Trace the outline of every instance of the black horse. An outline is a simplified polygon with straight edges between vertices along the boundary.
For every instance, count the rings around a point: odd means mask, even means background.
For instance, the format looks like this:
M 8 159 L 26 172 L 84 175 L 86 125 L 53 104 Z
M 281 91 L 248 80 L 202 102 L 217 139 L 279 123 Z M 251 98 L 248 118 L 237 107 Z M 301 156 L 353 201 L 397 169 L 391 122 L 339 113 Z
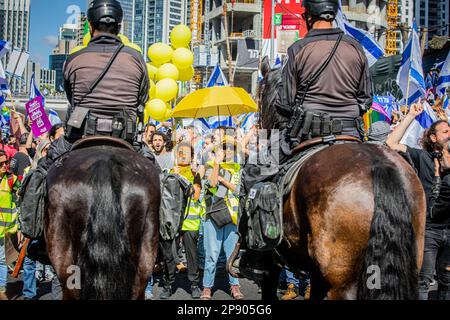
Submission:
M 142 299 L 155 262 L 158 248 L 160 192 L 158 171 L 150 161 L 132 150 L 118 146 L 94 146 L 72 151 L 61 158 L 49 172 L 47 179 L 48 191 L 48 207 L 44 218 L 46 239 L 49 257 L 61 283 L 63 291 L 63 299 L 111 300 Z

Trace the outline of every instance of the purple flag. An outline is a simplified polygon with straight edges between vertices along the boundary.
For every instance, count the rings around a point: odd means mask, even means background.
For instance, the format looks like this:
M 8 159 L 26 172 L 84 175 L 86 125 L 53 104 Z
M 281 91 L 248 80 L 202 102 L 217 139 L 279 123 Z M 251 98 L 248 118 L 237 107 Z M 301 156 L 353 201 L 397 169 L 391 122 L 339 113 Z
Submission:
M 36 98 L 29 101 L 26 105 L 26 110 L 28 115 L 32 121 L 32 132 L 35 137 L 39 137 L 50 130 L 52 126 L 44 110 L 42 96 L 37 96 Z

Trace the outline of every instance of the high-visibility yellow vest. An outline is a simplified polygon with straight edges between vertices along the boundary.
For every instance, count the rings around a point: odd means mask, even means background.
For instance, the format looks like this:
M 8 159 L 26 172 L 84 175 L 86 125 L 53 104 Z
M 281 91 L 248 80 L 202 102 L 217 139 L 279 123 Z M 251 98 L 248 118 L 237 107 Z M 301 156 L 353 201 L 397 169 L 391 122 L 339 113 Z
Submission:
M 182 227 L 182 231 L 198 231 L 200 227 L 201 221 L 205 213 L 205 205 L 203 200 L 194 201 L 192 198 L 188 200 L 188 206 L 186 207 L 184 219 Z M 185 178 L 192 183 L 194 182 L 194 176 L 191 167 L 187 166 L 188 167 L 181 167 L 179 174 Z M 173 170 L 170 172 L 173 173 Z
M 18 211 L 15 204 L 13 200 L 13 192 L 16 192 L 20 186 L 20 182 L 16 176 L 12 175 L 12 188 L 10 187 L 10 183 L 7 175 L 4 175 L 1 181 L 0 188 L 0 238 L 5 238 L 6 233 L 15 234 L 18 230 Z
M 232 218 L 233 224 L 237 225 L 238 214 L 239 204 L 239 195 L 229 190 L 227 194 L 224 199 L 228 209 Z M 220 164 L 220 168 L 225 170 L 229 172 L 232 176 L 230 182 L 234 185 L 238 187 L 240 185 L 241 175 L 241 168 L 239 164 L 235 163 L 224 162 Z M 217 186 L 208 190 L 214 195 L 217 191 L 218 187 Z M 214 167 L 214 163 L 215 162 L 211 161 L 207 163 L 209 167 Z

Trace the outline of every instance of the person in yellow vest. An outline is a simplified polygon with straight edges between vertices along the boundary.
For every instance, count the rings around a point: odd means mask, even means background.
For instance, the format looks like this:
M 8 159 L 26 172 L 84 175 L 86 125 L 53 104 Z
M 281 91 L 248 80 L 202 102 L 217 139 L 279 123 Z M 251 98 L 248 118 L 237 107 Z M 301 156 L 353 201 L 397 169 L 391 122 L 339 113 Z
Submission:
M 237 222 L 239 202 L 239 190 L 241 175 L 241 168 L 237 160 L 237 144 L 234 138 L 230 136 L 225 136 L 220 145 L 216 148 L 213 161 L 209 161 L 206 166 L 207 192 L 205 198 L 206 206 L 204 230 L 205 265 L 204 270 L 202 300 L 209 300 L 212 296 L 212 288 L 214 284 L 217 263 L 222 247 L 223 247 L 227 260 L 230 257 L 238 240 L 237 227 Z M 243 294 L 241 293 L 238 279 L 229 276 L 229 281 L 231 288 L 231 296 L 235 299 L 240 300 L 244 298 Z
M 172 170 L 172 172 L 180 175 L 187 179 L 193 186 L 194 192 L 188 203 L 185 213 L 181 234 L 186 254 L 188 278 L 191 284 L 191 295 L 193 299 L 199 299 L 201 295 L 201 291 L 199 287 L 200 277 L 199 273 L 198 244 L 200 224 L 205 212 L 204 201 L 203 203 L 201 180 L 200 175 L 194 172 L 191 167 L 194 153 L 192 146 L 189 142 L 183 142 L 177 146 L 177 164 Z
M 18 222 L 17 220 L 18 214 L 16 206 L 13 200 L 13 194 L 16 193 L 20 186 L 20 182 L 17 176 L 14 175 L 9 172 L 9 159 L 4 151 L 0 150 L 0 177 L 1 181 L 0 188 L 0 300 L 7 300 L 6 291 L 8 268 L 7 270 L 5 247 L 5 238 L 6 234 L 15 234 L 18 230 Z
M 199 299 L 201 295 L 201 291 L 199 287 L 199 275 L 198 252 L 197 247 L 201 220 L 204 214 L 204 206 L 201 200 L 201 179 L 199 174 L 194 171 L 192 167 L 193 151 L 191 144 L 188 142 L 182 142 L 177 146 L 176 153 L 176 165 L 168 172 L 179 175 L 190 182 L 193 186 L 194 192 L 192 197 L 188 200 L 186 209 L 184 213 L 183 222 L 180 235 L 182 238 L 186 253 L 188 278 L 191 283 L 191 295 L 193 299 Z M 160 242 L 162 252 L 164 259 L 164 279 L 163 290 L 160 295 L 160 299 L 166 300 L 172 295 L 173 291 L 172 286 L 175 281 L 176 268 L 174 248 L 175 244 L 172 240 Z

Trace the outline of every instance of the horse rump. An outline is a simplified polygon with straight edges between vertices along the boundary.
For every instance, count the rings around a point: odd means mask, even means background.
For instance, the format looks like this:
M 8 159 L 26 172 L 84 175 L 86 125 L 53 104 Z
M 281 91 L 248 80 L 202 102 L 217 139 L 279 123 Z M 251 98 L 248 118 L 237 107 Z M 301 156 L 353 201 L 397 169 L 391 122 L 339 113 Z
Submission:
M 409 300 L 417 298 L 417 286 L 418 282 L 416 242 L 412 221 L 412 209 L 406 195 L 405 182 L 400 176 L 399 169 L 395 164 L 386 158 L 377 157 L 374 162 L 373 168 L 374 212 L 371 225 L 368 244 L 359 277 L 357 298 L 364 300 Z
M 89 171 L 92 200 L 86 228 L 81 238 L 81 249 L 79 255 L 79 264 L 81 272 L 81 282 L 80 299 L 85 300 L 128 300 L 132 295 L 132 288 L 136 271 L 136 267 L 131 258 L 130 244 L 126 232 L 124 214 L 121 203 L 121 180 L 120 169 L 121 163 L 112 153 L 108 158 L 99 160 L 93 164 Z

